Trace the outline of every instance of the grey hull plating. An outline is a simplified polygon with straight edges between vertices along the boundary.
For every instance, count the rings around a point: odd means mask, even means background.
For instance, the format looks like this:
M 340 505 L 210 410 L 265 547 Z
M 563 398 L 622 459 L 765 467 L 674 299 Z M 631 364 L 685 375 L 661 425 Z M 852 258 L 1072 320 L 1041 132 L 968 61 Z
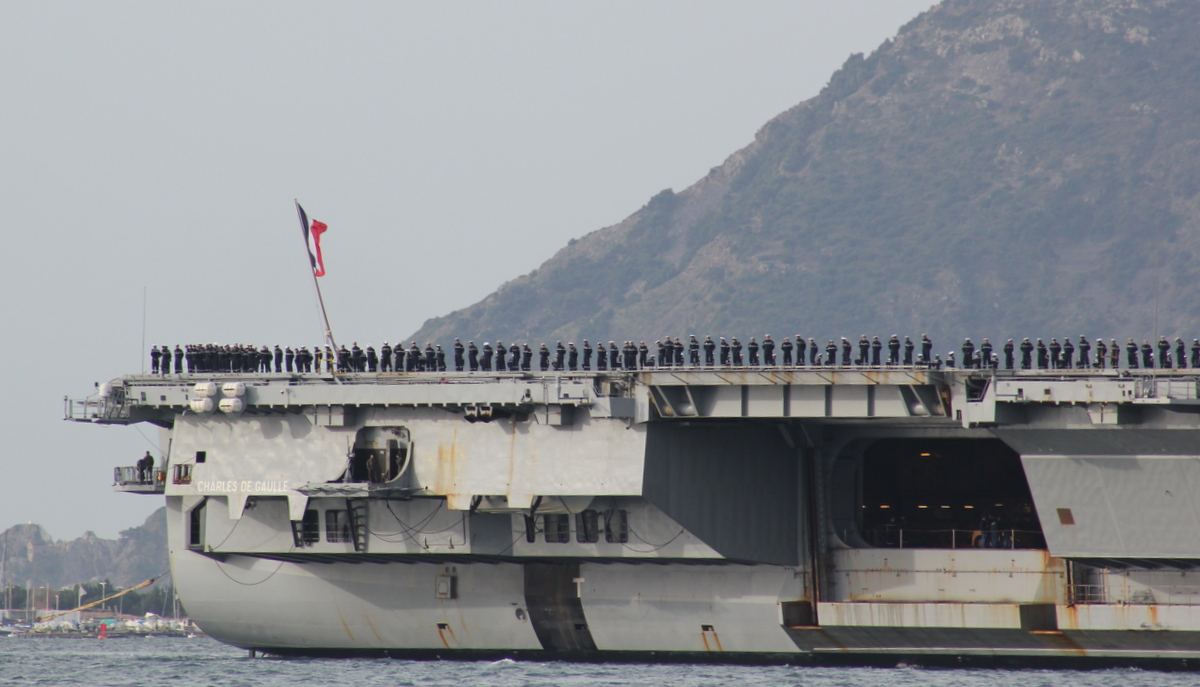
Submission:
M 67 419 L 114 424 L 157 423 L 169 450 L 153 484 L 118 478 L 119 490 L 166 495 L 173 578 L 188 613 L 207 633 L 230 644 L 284 654 L 479 657 L 508 655 L 574 659 L 805 662 L 1081 662 L 1085 665 L 1140 664 L 1186 668 L 1200 656 L 1200 413 L 1196 375 L 1163 371 L 1136 378 L 1092 371 L 1054 374 L 859 368 L 819 370 L 674 370 L 613 374 L 426 375 L 123 377 L 107 385 L 103 396 L 67 403 Z M 1009 518 L 1007 526 L 976 524 L 982 511 Z

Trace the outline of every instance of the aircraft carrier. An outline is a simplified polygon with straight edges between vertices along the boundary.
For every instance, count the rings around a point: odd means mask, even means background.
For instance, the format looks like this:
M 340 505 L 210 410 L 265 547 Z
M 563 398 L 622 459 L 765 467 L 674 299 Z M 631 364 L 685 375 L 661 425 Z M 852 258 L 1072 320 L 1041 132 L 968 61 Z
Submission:
M 64 399 L 66 420 L 105 424 L 153 423 L 165 453 L 152 468 L 116 467 L 116 490 L 166 496 L 173 582 L 189 615 L 212 638 L 275 655 L 373 655 L 407 657 L 895 664 L 1141 665 L 1187 669 L 1200 663 L 1200 370 L 990 370 L 844 367 L 756 369 L 679 368 L 623 372 L 127 375 L 100 385 L 86 399 Z

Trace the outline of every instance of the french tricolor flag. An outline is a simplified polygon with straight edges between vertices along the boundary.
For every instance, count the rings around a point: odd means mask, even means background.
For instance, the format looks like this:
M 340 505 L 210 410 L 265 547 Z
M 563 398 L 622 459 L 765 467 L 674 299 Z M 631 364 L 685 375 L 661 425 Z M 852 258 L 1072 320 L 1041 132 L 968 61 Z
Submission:
M 305 242 L 307 247 L 314 276 L 319 277 L 326 275 L 320 244 L 322 234 L 328 229 L 326 224 L 316 220 L 309 221 L 304 210 L 297 201 L 296 206 L 301 224 Z

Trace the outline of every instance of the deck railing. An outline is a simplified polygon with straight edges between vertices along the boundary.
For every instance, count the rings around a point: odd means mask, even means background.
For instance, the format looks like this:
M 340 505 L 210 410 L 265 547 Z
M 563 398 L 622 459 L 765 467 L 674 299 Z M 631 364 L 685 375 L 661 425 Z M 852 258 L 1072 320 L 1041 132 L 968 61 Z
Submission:
M 121 466 L 114 468 L 114 486 L 121 491 L 139 493 L 161 493 L 165 492 L 166 476 L 166 471 L 156 468 L 142 469 L 137 466 Z
M 865 531 L 865 538 L 871 545 L 881 548 L 925 548 L 948 549 L 986 548 L 1009 549 L 1045 549 L 1046 545 L 1044 537 L 1041 532 L 1012 529 L 990 531 L 961 529 L 936 529 L 889 528 L 885 527 Z

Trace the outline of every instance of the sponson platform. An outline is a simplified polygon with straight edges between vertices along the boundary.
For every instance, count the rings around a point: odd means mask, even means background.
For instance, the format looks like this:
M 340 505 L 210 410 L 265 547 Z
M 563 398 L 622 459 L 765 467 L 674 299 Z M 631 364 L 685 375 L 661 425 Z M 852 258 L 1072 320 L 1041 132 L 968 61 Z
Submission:
M 1186 668 L 1200 665 L 1200 376 L 1187 370 L 1127 372 L 848 368 L 675 369 L 622 373 L 425 374 L 125 376 L 99 386 L 93 397 L 65 401 L 65 418 L 86 423 L 158 425 L 166 452 L 154 468 L 117 467 L 117 490 L 166 495 L 174 583 L 191 616 L 212 637 L 239 646 L 279 654 L 687 660 L 1140 664 Z

